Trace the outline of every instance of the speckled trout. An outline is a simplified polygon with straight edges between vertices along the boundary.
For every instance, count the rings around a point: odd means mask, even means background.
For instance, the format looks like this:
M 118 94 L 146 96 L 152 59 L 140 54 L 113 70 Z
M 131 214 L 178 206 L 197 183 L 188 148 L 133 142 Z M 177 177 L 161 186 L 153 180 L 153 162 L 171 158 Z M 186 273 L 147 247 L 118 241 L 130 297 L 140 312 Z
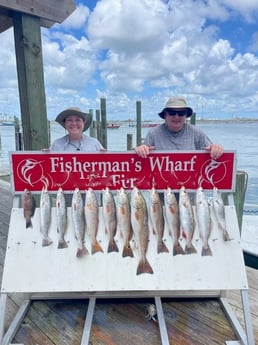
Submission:
M 182 235 L 185 239 L 186 243 L 185 248 L 185 254 L 190 254 L 195 253 L 197 252 L 195 248 L 192 243 L 192 240 L 194 232 L 194 228 L 195 228 L 193 212 L 189 196 L 184 186 L 183 185 L 180 189 L 179 198 L 179 207 L 180 223 L 182 231 Z
M 224 205 L 220 191 L 215 187 L 214 186 L 213 191 L 212 204 L 215 216 L 217 222 L 219 227 L 222 231 L 224 241 L 229 241 L 230 239 L 228 232 L 226 228 L 225 210 Z
M 67 211 L 65 198 L 64 193 L 62 188 L 60 187 L 57 192 L 56 199 L 56 215 L 57 231 L 59 235 L 58 244 L 58 249 L 62 249 L 68 247 L 66 240 L 65 242 L 65 237 L 67 222 Z
M 160 253 L 169 252 L 169 251 L 166 245 L 163 240 L 164 230 L 164 223 L 163 206 L 158 193 L 154 187 L 150 190 L 150 218 L 152 226 L 154 232 L 157 236 L 158 241 L 157 248 L 157 253 Z
M 148 217 L 146 201 L 140 191 L 135 187 L 134 187 L 132 191 L 131 198 L 131 222 L 133 230 L 134 235 L 136 239 L 140 252 L 140 258 L 137 269 L 137 275 L 144 273 L 148 273 L 153 274 L 153 270 L 150 264 L 147 259 L 146 255 L 148 247 L 149 237 Z
M 134 256 L 130 243 L 133 233 L 132 231 L 131 220 L 130 203 L 128 195 L 123 188 L 120 188 L 120 189 L 117 194 L 117 228 L 123 241 L 123 248 L 122 257 L 128 257 L 126 256 L 132 257 Z
M 209 245 L 208 241 L 210 236 L 211 230 L 210 205 L 209 207 L 209 205 L 206 196 L 202 187 L 201 186 L 197 189 L 196 194 L 196 215 L 198 226 L 200 237 L 202 241 L 203 244 L 202 249 L 202 256 L 208 256 L 212 255 L 212 252 Z
M 75 188 L 72 199 L 71 211 L 72 213 L 72 221 L 76 239 L 78 244 L 78 247 L 76 255 L 77 257 L 81 257 L 85 255 L 88 255 L 89 253 L 87 249 L 84 244 L 85 226 L 84 212 L 83 201 L 81 195 L 81 194 L 78 188 Z
M 108 235 L 109 239 L 108 245 L 107 252 L 118 252 L 119 250 L 115 241 L 115 237 L 117 228 L 117 224 L 116 207 L 114 197 L 108 187 L 107 186 L 103 192 L 103 213 L 105 230 Z
M 179 210 L 178 203 L 175 196 L 174 192 L 168 187 L 164 192 L 165 217 L 167 225 L 169 232 L 173 239 L 173 255 L 184 254 L 184 249 L 180 246 L 179 242 L 180 236 L 180 227 Z
M 84 211 L 86 227 L 86 231 L 90 238 L 91 246 L 91 253 L 94 254 L 98 252 L 103 252 L 103 250 L 100 244 L 98 243 L 97 238 L 98 229 L 99 223 L 99 211 L 98 200 L 95 191 L 90 188 L 86 191 L 86 193 Z
M 47 246 L 51 244 L 52 242 L 51 238 L 49 236 L 49 231 L 51 220 L 51 202 L 49 194 L 47 188 L 43 187 L 42 190 L 40 200 L 40 230 L 42 234 L 43 237 L 42 242 L 42 246 Z

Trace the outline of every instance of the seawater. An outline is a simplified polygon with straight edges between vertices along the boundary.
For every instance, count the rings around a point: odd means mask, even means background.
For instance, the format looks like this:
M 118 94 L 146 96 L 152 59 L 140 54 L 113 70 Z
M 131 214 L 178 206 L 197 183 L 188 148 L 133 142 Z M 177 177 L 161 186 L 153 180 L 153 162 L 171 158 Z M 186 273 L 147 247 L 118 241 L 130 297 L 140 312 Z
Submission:
M 248 176 L 248 182 L 245 201 L 245 205 L 251 205 L 258 206 L 258 122 L 220 122 L 198 123 L 198 125 L 210 138 L 214 142 L 222 144 L 226 150 L 232 151 L 236 151 L 237 159 L 237 170 L 246 172 Z M 14 127 L 10 126 L 0 126 L 0 175 L 6 174 L 10 173 L 9 154 L 10 151 L 15 151 L 15 138 Z M 133 146 L 136 146 L 136 128 L 127 126 L 129 124 L 123 124 L 117 129 L 107 129 L 107 143 L 109 151 L 127 151 L 127 134 L 132 135 Z M 59 125 L 55 123 L 51 123 L 50 132 L 51 142 L 61 136 L 65 135 L 64 129 Z M 141 135 L 143 139 L 150 128 L 142 128 Z

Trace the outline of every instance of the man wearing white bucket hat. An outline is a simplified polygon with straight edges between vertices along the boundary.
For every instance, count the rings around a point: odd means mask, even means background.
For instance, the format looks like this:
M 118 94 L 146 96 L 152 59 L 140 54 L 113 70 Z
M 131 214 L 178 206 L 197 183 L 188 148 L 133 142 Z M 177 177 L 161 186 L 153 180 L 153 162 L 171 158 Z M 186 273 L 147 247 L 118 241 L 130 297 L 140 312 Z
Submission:
M 135 150 L 138 155 L 144 158 L 149 154 L 151 150 L 204 150 L 208 151 L 213 159 L 219 158 L 222 154 L 224 150 L 221 145 L 212 143 L 208 137 L 199 127 L 186 123 L 186 118 L 192 116 L 193 112 L 192 108 L 188 107 L 186 101 L 183 97 L 174 97 L 169 99 L 168 99 L 163 110 L 158 115 L 166 121 L 162 124 L 153 128 L 148 132 L 143 144 L 136 147 Z
M 88 152 L 104 150 L 104 149 L 100 142 L 95 138 L 94 138 L 82 133 L 89 128 L 91 124 L 92 118 L 91 114 L 82 112 L 80 108 L 75 107 L 69 108 L 63 111 L 56 117 L 55 121 L 59 123 L 68 133 L 64 136 L 55 140 L 52 145 L 51 148 L 52 151 L 66 151 L 70 152 L 77 151 Z

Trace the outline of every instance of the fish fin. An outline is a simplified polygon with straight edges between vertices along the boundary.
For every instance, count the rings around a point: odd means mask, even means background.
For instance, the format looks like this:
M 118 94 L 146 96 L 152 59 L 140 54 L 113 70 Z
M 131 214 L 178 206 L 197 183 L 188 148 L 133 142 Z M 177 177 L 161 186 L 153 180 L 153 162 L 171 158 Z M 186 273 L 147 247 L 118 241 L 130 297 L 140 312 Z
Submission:
M 98 252 L 103 252 L 103 250 L 101 246 L 97 241 L 96 243 L 92 244 L 91 253 L 94 254 Z
M 52 244 L 52 240 L 48 237 L 49 238 L 43 238 L 42 243 L 42 245 L 43 247 L 48 246 Z
M 134 257 L 134 255 L 131 247 L 130 244 L 125 244 L 123 248 L 122 257 L 128 257 L 128 256 L 130 257 Z
M 183 249 L 180 245 L 179 243 L 175 244 L 174 243 L 173 250 L 173 256 L 181 254 L 184 255 L 185 253 Z
M 78 248 L 76 255 L 76 257 L 81 257 L 85 255 L 88 255 L 89 253 L 86 247 L 84 245 L 80 248 Z
M 160 253 L 168 253 L 169 251 L 165 243 L 163 242 L 165 241 L 160 241 L 158 244 L 157 251 L 158 255 Z
M 185 254 L 192 254 L 197 253 L 197 251 L 193 245 L 192 244 L 187 246 L 186 244 L 185 251 L 184 250 Z
M 205 247 L 203 245 L 202 250 L 202 251 L 201 255 L 204 256 L 212 256 L 212 252 L 209 246 L 209 245 Z
M 109 244 L 108 242 L 108 247 L 107 251 L 108 253 L 113 252 L 119 252 L 119 250 L 116 243 L 114 239 L 110 239 Z
M 64 240 L 59 240 L 57 248 L 59 249 L 63 249 L 68 247 L 68 245 L 66 241 Z
M 145 258 L 146 259 L 141 259 L 138 265 L 137 270 L 137 275 L 144 273 L 146 273 L 153 274 L 153 270 L 147 259 Z

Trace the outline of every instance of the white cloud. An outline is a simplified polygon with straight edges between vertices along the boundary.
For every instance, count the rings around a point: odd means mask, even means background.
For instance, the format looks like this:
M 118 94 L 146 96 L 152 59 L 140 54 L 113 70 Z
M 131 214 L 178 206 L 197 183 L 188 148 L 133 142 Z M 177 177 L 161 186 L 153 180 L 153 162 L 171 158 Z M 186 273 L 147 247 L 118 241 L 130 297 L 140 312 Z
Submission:
M 48 113 L 53 118 L 63 107 L 75 105 L 92 108 L 99 107 L 98 97 L 107 96 L 109 114 L 131 113 L 135 110 L 135 101 L 141 98 L 146 114 L 156 113 L 161 110 L 167 97 L 173 94 L 184 94 L 198 111 L 205 105 L 211 109 L 226 107 L 233 103 L 237 109 L 240 104 L 244 107 L 245 103 L 238 99 L 248 97 L 248 104 L 257 105 L 257 87 L 258 45 L 257 32 L 252 32 L 252 42 L 249 47 L 245 46 L 245 51 L 237 51 L 233 44 L 224 37 L 220 24 L 240 20 L 244 30 L 246 21 L 253 21 L 257 17 L 258 5 L 257 0 L 194 0 L 172 0 L 168 1 L 156 0 L 99 0 L 91 13 L 87 5 L 87 1 L 80 1 L 76 10 L 61 24 L 54 25 L 50 30 L 42 29 L 43 57 Z M 0 79 L 0 113 L 4 104 L 19 104 L 13 31 L 9 30 L 1 34 Z M 225 96 L 232 101 L 225 102 Z

